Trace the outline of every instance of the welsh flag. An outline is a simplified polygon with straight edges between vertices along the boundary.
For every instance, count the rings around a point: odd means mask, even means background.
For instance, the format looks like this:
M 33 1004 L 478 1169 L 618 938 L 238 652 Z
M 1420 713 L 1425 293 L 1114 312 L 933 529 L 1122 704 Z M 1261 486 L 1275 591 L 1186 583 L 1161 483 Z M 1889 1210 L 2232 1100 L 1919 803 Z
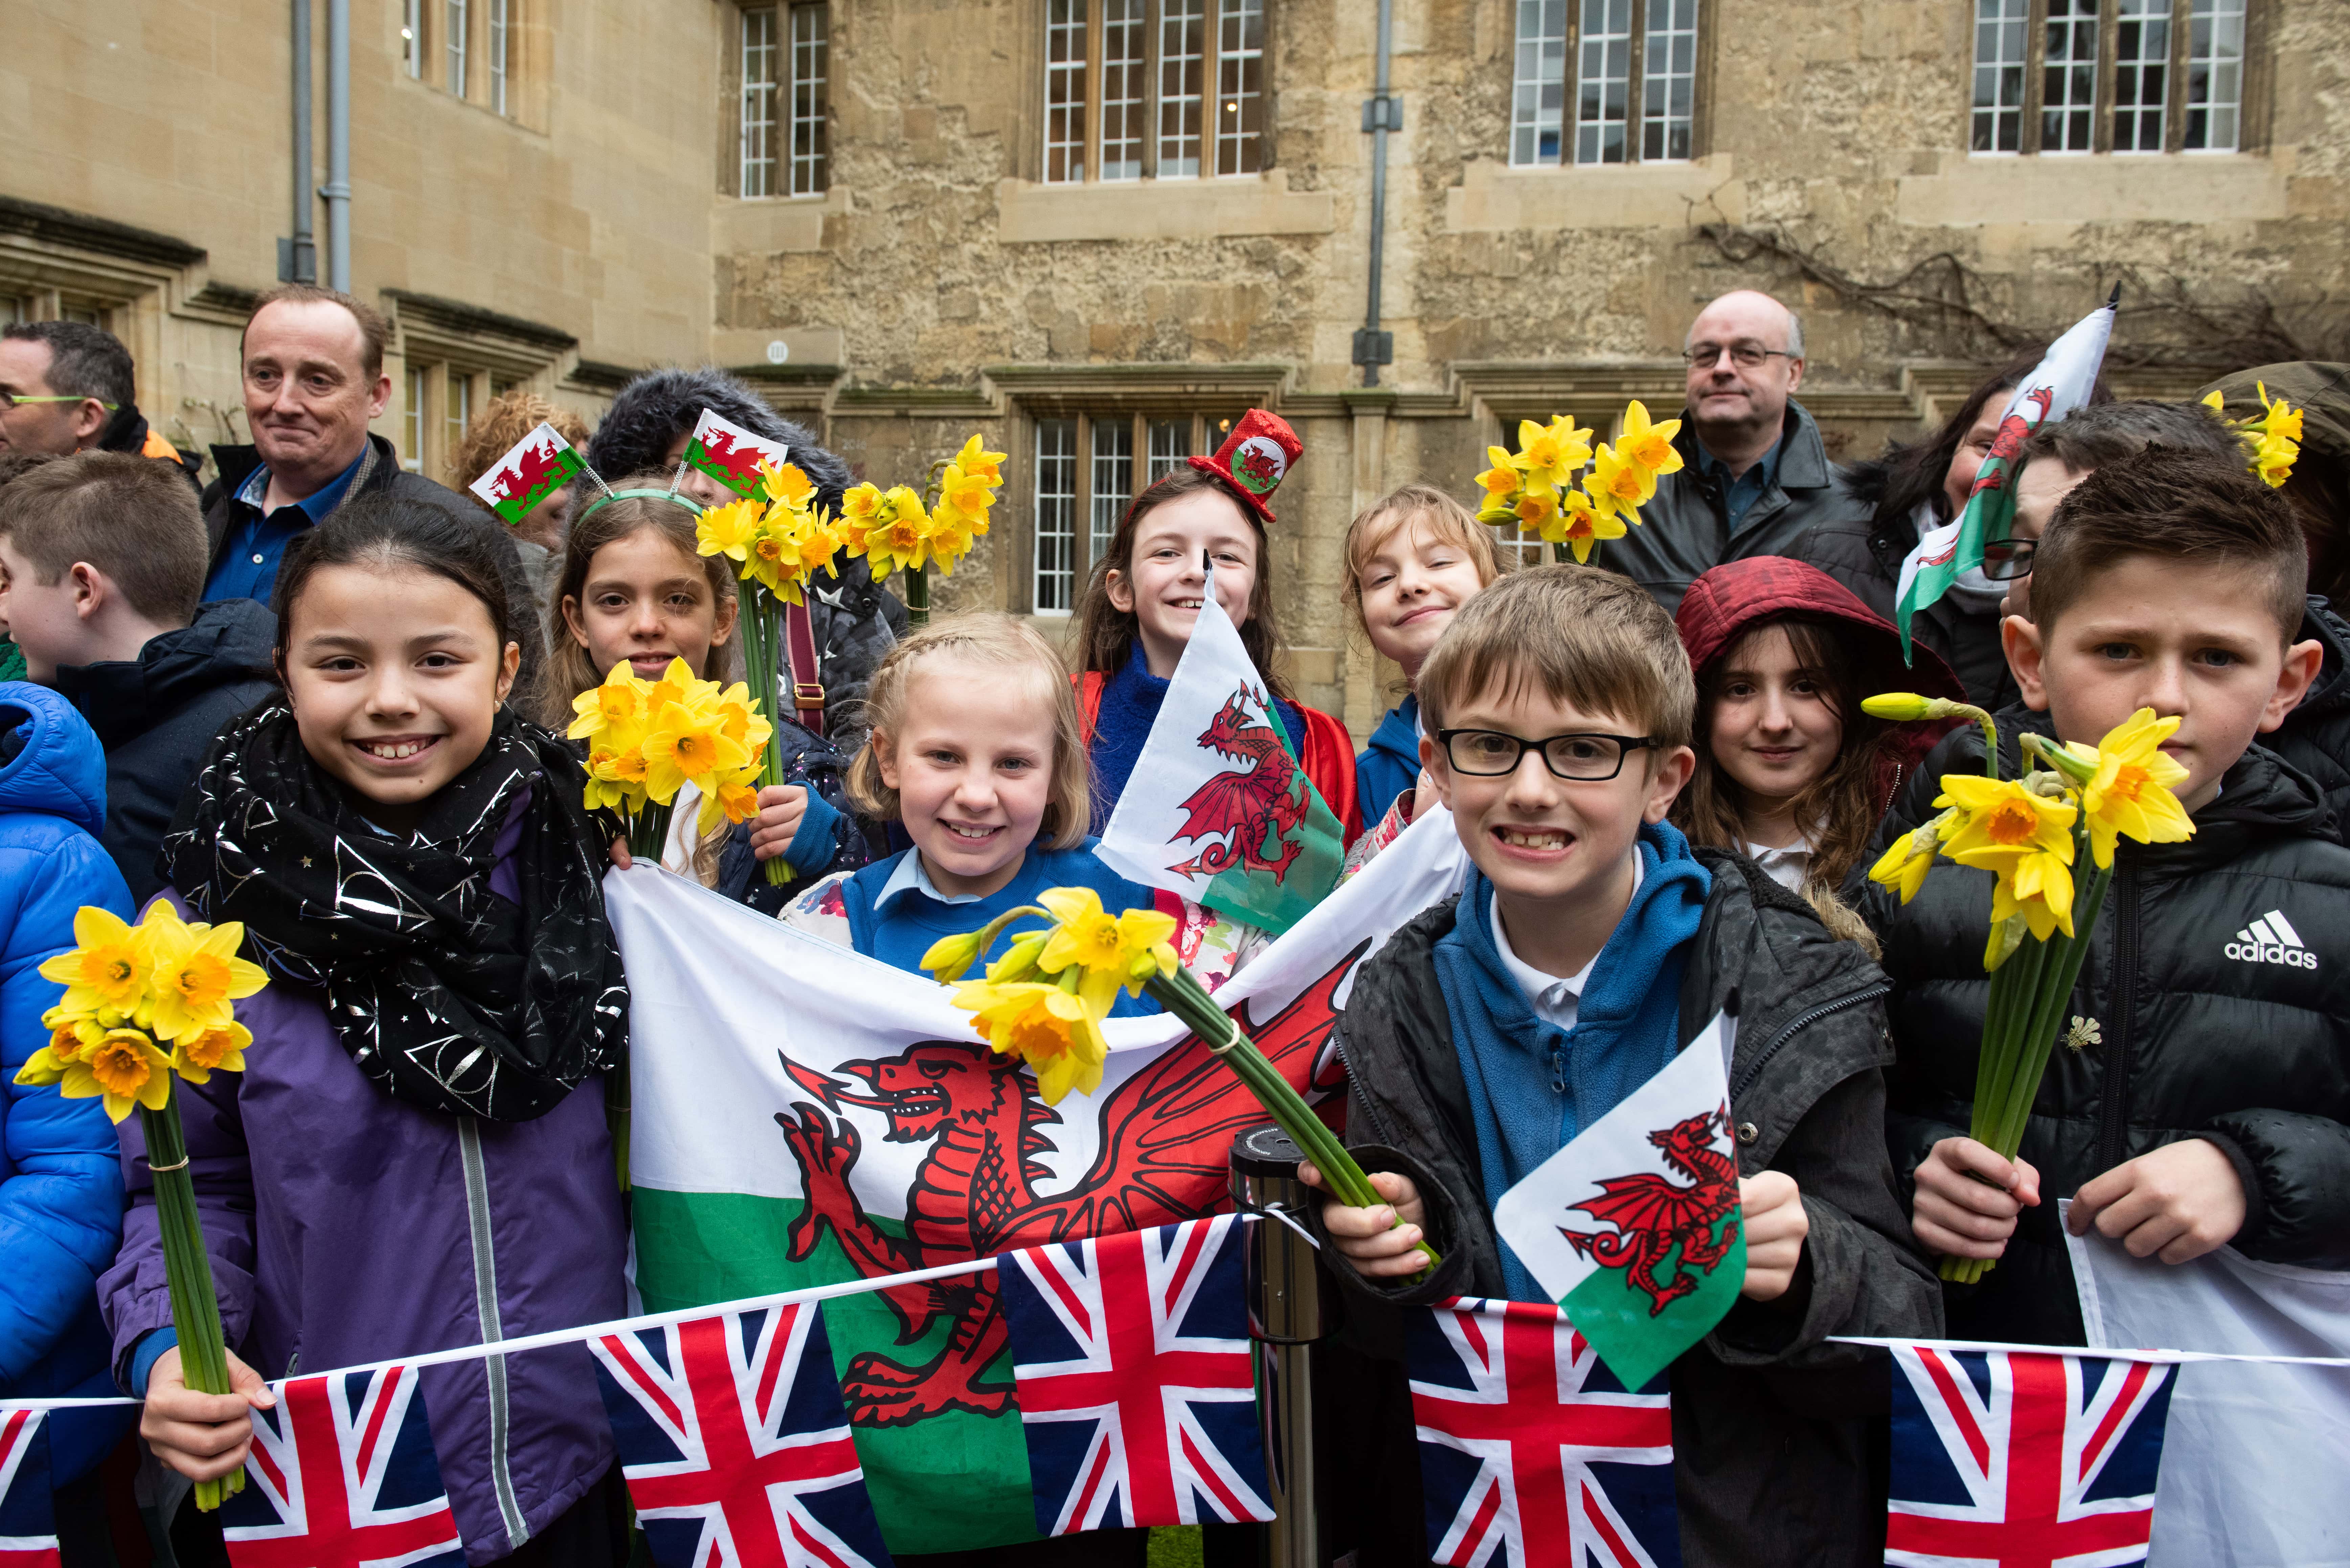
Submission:
M 1503 1194 L 1493 1214 L 1499 1234 L 1626 1387 L 1638 1389 L 1710 1332 L 1735 1303 L 1743 1279 L 1746 1256 L 1725 1068 L 1734 1030 L 1721 1015 L 1650 1080 Z
M 780 468 L 786 461 L 789 449 L 785 444 L 759 436 L 706 410 L 702 410 L 682 460 L 747 499 L 758 490 L 761 481 L 759 466 L 764 462 Z
M 1233 624 L 1214 596 L 1211 572 L 1194 628 L 1138 762 L 1101 836 L 1098 857 L 1131 879 L 1168 890 L 1278 935 L 1318 904 L 1336 882 L 1345 857 L 1344 830 L 1298 761 L 1303 736 L 1289 735 Z
M 1268 1119 L 1234 1075 L 1169 1016 L 1109 1019 L 1110 1058 L 1100 1088 L 1046 1108 L 1029 1072 L 989 1053 L 945 987 L 829 944 L 644 864 L 606 876 L 607 901 L 630 976 L 633 1214 L 639 1288 L 647 1312 L 660 1312 L 985 1258 L 1049 1243 L 1143 1230 L 1229 1210 L 1229 1147 L 1234 1134 Z M 1024 1542 L 1038 1534 L 1009 1337 L 993 1272 L 976 1272 L 825 1303 L 831 1352 L 875 1513 L 893 1552 L 927 1552 Z M 1221 987 L 1217 995 L 1295 1086 L 1328 1094 L 1342 1078 L 1328 1040 L 1356 963 L 1398 924 L 1460 887 L 1466 865 L 1448 815 L 1434 812 Z
M 2015 458 L 2026 439 L 2044 423 L 2062 419 L 2088 400 L 2095 384 L 2117 313 L 2118 287 L 2114 298 L 2089 314 L 2057 339 L 2008 403 L 1962 514 L 1953 522 L 1926 534 L 1903 562 L 1897 594 L 1897 616 L 1907 658 L 1913 615 L 1938 601 L 1959 576 L 1981 566 L 1985 542 L 2007 537 L 2015 508 L 2012 479 Z
M 508 526 L 518 526 L 534 509 L 584 472 L 583 460 L 549 422 L 536 426 L 468 487 L 472 493 L 494 511 Z

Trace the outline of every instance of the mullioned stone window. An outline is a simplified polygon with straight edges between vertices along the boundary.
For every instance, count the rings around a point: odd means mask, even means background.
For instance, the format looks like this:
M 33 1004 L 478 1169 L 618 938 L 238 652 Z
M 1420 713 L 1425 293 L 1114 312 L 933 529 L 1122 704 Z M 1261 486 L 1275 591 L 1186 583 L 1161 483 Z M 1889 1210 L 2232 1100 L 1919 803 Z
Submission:
M 828 122 L 829 35 L 827 0 L 807 3 L 746 6 L 740 15 L 739 76 L 740 88 L 738 194 L 745 198 L 817 196 L 829 189 Z
M 1698 135 L 1700 0 L 1518 0 L 1510 160 L 1514 166 L 1680 161 L 1693 157 Z
M 1969 151 L 1981 156 L 2091 154 L 2232 153 L 2248 148 L 2259 0 L 1973 0 L 1974 35 Z
M 1265 0 L 1047 0 L 1044 9 L 1044 181 L 1050 184 L 1256 175 L 1267 165 Z

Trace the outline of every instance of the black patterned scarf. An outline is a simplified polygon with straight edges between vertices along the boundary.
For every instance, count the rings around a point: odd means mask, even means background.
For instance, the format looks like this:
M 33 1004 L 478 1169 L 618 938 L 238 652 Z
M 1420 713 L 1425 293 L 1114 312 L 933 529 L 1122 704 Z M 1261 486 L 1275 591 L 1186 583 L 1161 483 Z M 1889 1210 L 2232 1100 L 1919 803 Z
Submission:
M 557 738 L 502 709 L 481 757 L 429 800 L 422 820 L 404 838 L 382 832 L 305 751 L 290 710 L 276 702 L 241 717 L 214 742 L 161 848 L 162 872 L 204 919 L 244 922 L 249 953 L 276 977 L 320 988 L 338 1038 L 363 1074 L 400 1100 L 441 1111 L 513 1122 L 541 1116 L 588 1077 L 624 1059 L 628 995 L 620 960 L 600 893 L 609 834 L 580 805 L 579 766 Z M 516 813 L 523 817 L 516 864 L 519 903 L 491 891 L 495 844 Z

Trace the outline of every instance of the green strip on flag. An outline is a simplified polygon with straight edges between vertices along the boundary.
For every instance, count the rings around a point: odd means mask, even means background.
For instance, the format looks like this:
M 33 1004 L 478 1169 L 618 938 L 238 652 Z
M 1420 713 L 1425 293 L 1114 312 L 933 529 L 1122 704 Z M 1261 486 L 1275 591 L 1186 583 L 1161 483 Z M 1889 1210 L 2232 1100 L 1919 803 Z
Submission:
M 535 428 L 468 487 L 470 491 L 510 527 L 521 525 L 529 514 L 581 473 L 585 465 L 576 451 L 546 422 Z

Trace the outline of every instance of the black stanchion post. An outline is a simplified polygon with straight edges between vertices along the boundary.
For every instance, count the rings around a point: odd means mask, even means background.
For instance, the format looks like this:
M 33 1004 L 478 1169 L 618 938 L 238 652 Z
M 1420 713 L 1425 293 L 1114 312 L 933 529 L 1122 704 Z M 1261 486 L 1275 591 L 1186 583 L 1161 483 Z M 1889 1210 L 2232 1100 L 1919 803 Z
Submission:
M 1249 1227 L 1247 1281 L 1252 1334 L 1263 1346 L 1260 1366 L 1264 1395 L 1262 1404 L 1270 1481 L 1278 1519 L 1269 1531 L 1268 1568 L 1325 1568 L 1314 1501 L 1314 1396 L 1308 1347 L 1328 1333 L 1323 1282 L 1312 1243 L 1275 1214 L 1299 1215 L 1309 1199 L 1309 1189 L 1295 1177 L 1300 1151 L 1278 1127 L 1268 1124 L 1236 1137 L 1231 1153 L 1231 1191 L 1237 1210 L 1268 1216 Z

